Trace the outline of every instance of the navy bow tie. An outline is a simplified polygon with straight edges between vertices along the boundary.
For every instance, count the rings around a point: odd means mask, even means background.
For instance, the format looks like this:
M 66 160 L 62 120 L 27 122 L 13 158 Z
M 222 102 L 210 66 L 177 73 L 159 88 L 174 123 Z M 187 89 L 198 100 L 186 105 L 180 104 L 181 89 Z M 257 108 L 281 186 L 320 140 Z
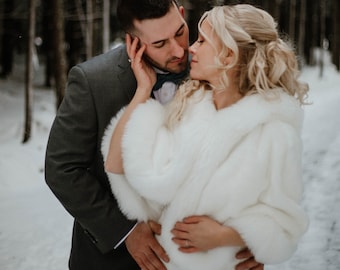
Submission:
M 157 80 L 152 90 L 152 91 L 156 91 L 160 89 L 165 82 L 172 82 L 178 85 L 187 77 L 188 73 L 188 68 L 180 73 L 169 73 L 163 74 L 157 73 Z

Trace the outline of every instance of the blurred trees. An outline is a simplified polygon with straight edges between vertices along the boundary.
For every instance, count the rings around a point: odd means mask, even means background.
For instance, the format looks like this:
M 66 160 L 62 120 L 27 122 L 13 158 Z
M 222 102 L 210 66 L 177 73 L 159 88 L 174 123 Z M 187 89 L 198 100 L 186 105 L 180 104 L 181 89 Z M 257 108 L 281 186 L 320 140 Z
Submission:
M 71 66 L 108 50 L 111 44 L 118 39 L 123 37 L 123 33 L 120 31 L 115 12 L 116 0 L 36 0 L 37 11 L 36 16 L 36 36 L 42 40 L 42 44 L 36 43 L 39 60 L 44 63 L 46 75 L 44 83 L 48 86 L 53 85 L 60 89 L 64 83 L 65 75 Z M 215 5 L 243 3 L 248 3 L 261 7 L 271 13 L 279 24 L 279 30 L 292 40 L 300 57 L 301 65 L 322 65 L 322 52 L 327 50 L 331 52 L 332 61 L 339 71 L 339 41 L 340 37 L 339 28 L 339 0 L 317 0 L 313 1 L 299 0 L 178 0 L 186 8 L 186 17 L 190 30 L 190 42 L 195 41 L 197 34 L 197 22 L 204 11 Z M 28 0 L 0 0 L 0 73 L 4 78 L 12 72 L 13 56 L 24 52 L 27 45 L 29 12 L 28 7 Z M 62 10 L 57 9 L 56 3 L 62 6 Z M 319 48 L 319 54 L 316 53 L 315 48 Z
M 13 71 L 13 66 L 16 56 L 26 56 L 26 70 L 25 79 L 26 85 L 25 126 L 24 143 L 30 138 L 32 101 L 33 61 L 38 58 L 45 68 L 45 86 L 54 86 L 56 94 L 58 107 L 63 99 L 68 70 L 78 63 L 109 50 L 115 43 L 123 40 L 124 34 L 119 27 L 116 15 L 116 0 L 0 0 L 0 79 L 6 79 Z M 186 17 L 190 30 L 190 43 L 197 38 L 197 23 L 203 12 L 215 5 L 246 3 L 265 9 L 273 16 L 278 23 L 279 31 L 293 43 L 299 56 L 300 65 L 319 65 L 321 77 L 323 72 L 325 52 L 329 50 L 332 62 L 340 71 L 340 36 L 339 29 L 340 21 L 339 0 L 243 0 L 178 0 L 186 9 Z
M 340 28 L 340 5 L 339 0 L 332 0 L 331 11 L 330 17 L 332 18 L 331 37 L 332 37 L 331 42 L 332 57 L 332 61 L 338 69 L 339 71 L 340 69 Z
M 283 35 L 287 35 L 295 46 L 300 59 L 300 64 L 314 65 L 319 64 L 322 70 L 323 59 L 321 57 L 324 50 L 330 51 L 333 63 L 339 71 L 340 70 L 339 59 L 340 61 L 339 48 L 340 30 L 339 32 L 340 21 L 339 0 L 316 0 L 314 1 L 302 0 L 212 0 L 208 1 L 200 0 L 183 0 L 182 2 L 187 9 L 189 17 L 187 20 L 190 26 L 191 38 L 197 35 L 197 20 L 205 9 L 214 5 L 246 3 L 251 4 L 264 9 L 270 13 L 275 18 L 278 23 L 279 30 Z M 322 49 L 317 52 L 316 48 Z
M 2 67 L 0 75 L 5 78 L 12 72 L 13 60 L 13 56 L 14 52 L 13 50 L 16 34 L 16 28 L 15 26 L 16 22 L 12 15 L 14 11 L 14 2 L 10 0 L 3 0 L 3 2 L 0 10 L 2 15 L 0 15 L 2 24 L 1 22 L 0 26 L 1 34 L 0 44 L 1 42 L 0 51 L 1 67 Z
M 57 101 L 57 107 L 60 105 L 63 98 L 67 80 L 66 74 L 67 72 L 67 67 L 65 49 L 65 42 L 64 19 L 64 4 L 63 0 L 52 0 L 52 32 L 53 40 L 52 53 L 52 57 L 54 65 L 52 67 L 54 71 L 55 85 Z
M 27 46 L 26 57 L 26 68 L 25 85 L 26 85 L 25 92 L 25 123 L 23 141 L 25 143 L 30 139 L 31 135 L 32 118 L 33 92 L 33 59 L 34 43 L 35 31 L 36 9 L 36 0 L 29 0 L 29 4 L 28 9 L 29 9 L 28 30 Z

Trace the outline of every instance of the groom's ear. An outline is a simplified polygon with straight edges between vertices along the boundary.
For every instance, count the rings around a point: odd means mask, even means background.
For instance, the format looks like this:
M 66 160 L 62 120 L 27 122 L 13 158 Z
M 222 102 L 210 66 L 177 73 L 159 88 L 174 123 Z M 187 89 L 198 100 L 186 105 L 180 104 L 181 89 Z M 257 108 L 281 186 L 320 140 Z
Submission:
M 185 10 L 183 6 L 180 6 L 178 9 L 182 17 L 185 19 Z

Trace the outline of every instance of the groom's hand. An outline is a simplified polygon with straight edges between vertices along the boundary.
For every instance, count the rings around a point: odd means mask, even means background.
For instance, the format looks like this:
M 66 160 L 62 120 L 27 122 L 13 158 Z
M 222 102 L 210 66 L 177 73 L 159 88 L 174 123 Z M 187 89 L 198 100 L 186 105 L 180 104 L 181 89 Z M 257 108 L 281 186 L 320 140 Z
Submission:
M 165 251 L 155 238 L 153 232 L 147 223 L 139 223 L 129 235 L 125 240 L 125 244 L 129 252 L 141 269 L 146 270 L 166 270 L 166 268 L 160 259 L 168 263 L 169 259 Z
M 161 234 L 161 225 L 154 221 L 150 220 L 149 219 L 148 224 L 153 232 L 154 234 L 159 235 Z
M 235 270 L 264 270 L 264 265 L 256 261 L 253 255 L 250 250 L 246 248 L 240 251 L 236 254 L 236 258 L 242 260 L 242 259 L 244 260 L 240 263 L 236 265 Z

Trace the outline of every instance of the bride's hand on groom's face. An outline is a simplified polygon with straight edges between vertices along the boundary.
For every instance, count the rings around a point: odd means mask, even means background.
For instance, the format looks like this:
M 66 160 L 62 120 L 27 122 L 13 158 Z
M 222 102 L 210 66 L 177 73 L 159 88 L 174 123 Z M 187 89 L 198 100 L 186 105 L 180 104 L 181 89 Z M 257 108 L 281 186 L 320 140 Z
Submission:
M 142 44 L 140 40 L 136 37 L 132 38 L 129 34 L 126 34 L 126 39 L 127 53 L 129 57 L 129 62 L 131 63 L 131 67 L 133 71 L 137 81 L 137 90 L 140 91 L 140 89 L 147 92 L 148 98 L 155 83 L 157 78 L 155 70 L 153 68 L 145 58 L 144 55 L 147 46 L 146 44 Z

